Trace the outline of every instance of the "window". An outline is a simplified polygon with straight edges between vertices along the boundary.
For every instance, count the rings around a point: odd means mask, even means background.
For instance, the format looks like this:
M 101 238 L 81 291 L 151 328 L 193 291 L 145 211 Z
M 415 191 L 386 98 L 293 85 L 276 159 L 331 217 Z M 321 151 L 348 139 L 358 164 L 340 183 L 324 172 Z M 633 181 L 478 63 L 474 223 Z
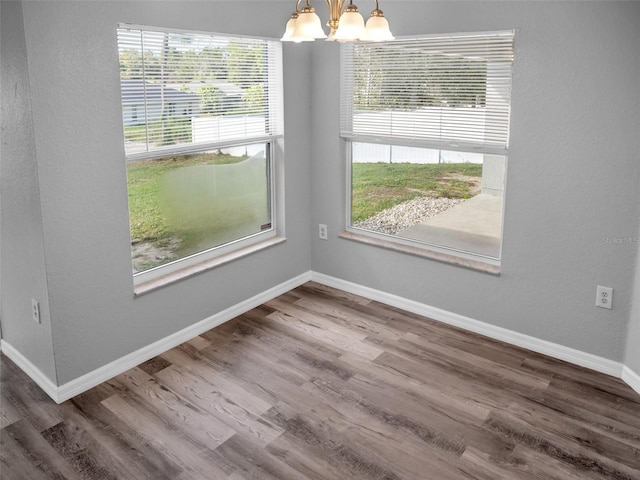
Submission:
M 282 57 L 280 43 L 276 41 L 125 25 L 120 25 L 117 31 L 120 68 L 124 139 L 127 173 L 134 279 L 137 284 L 237 250 L 276 236 L 273 160 L 282 137 Z
M 479 260 L 498 266 L 500 257 L 505 175 L 507 157 L 514 32 L 502 32 L 421 37 L 382 43 L 345 44 L 342 49 L 341 135 L 347 143 L 349 160 L 348 231 L 391 242 Z

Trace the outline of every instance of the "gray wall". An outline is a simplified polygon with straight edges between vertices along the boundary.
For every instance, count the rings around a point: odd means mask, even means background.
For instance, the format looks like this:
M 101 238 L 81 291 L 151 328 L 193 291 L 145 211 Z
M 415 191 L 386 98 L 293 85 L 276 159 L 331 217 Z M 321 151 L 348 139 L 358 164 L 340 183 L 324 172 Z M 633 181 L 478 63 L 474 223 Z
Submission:
M 2 321 L 3 338 L 10 339 L 10 343 L 52 380 L 56 379 L 43 246 L 44 241 L 33 125 L 27 70 L 27 59 L 22 14 L 20 4 L 11 2 L 0 2 L 0 49 L 2 92 L 1 102 L 2 108 L 0 182 L 1 199 L 0 222 L 0 263 L 2 267 L 2 275 L 0 313 Z M 41 325 L 34 322 L 31 315 L 31 297 L 40 301 Z
M 382 2 L 396 35 L 516 29 L 511 145 L 508 165 L 502 275 L 498 277 L 335 238 L 344 225 L 345 173 L 343 144 L 338 140 L 339 84 L 338 44 L 285 45 L 285 176 L 286 243 L 135 299 L 133 293 L 115 29 L 118 22 L 274 37 L 279 37 L 294 2 L 210 2 L 26 2 L 21 6 L 2 1 L 2 335 L 53 381 L 61 385 L 310 269 L 618 361 L 626 360 L 638 373 L 640 360 L 634 346 L 640 338 L 640 293 L 632 291 L 637 250 L 604 242 L 604 238 L 629 237 L 639 232 L 638 209 L 640 95 L 636 86 L 640 73 L 639 3 L 573 2 L 394 2 Z M 611 312 L 594 307 L 596 284 L 615 287 L 615 306 Z M 30 319 L 30 297 L 41 300 L 44 324 L 38 326 Z M 317 240 L 317 223 L 329 225 L 329 241 Z
M 3 155 L 3 186 L 18 183 L 31 204 L 21 207 L 18 192 L 7 195 L 3 189 L 3 223 L 13 230 L 3 236 L 3 251 L 10 262 L 3 258 L 3 318 L 4 337 L 55 382 L 51 348 L 22 341 L 50 337 L 55 355 L 58 385 L 62 384 L 296 276 L 310 269 L 309 178 L 309 106 L 298 100 L 306 95 L 311 65 L 303 49 L 287 49 L 285 74 L 286 158 L 280 160 L 284 174 L 287 242 L 135 299 L 131 271 L 127 198 L 115 26 L 120 22 L 272 37 L 280 37 L 283 22 L 290 13 L 283 3 L 281 9 L 269 9 L 265 2 L 244 2 L 241 10 L 236 2 L 33 2 L 23 2 L 24 36 L 18 30 L 7 47 L 23 63 L 26 49 L 27 65 L 18 65 L 20 101 L 8 114 L 7 123 L 16 123 L 22 139 L 11 141 L 12 150 Z M 29 321 L 30 296 L 44 297 L 47 280 L 52 333 L 48 324 L 36 329 Z M 3 48 L 6 24 L 20 30 L 19 8 L 3 4 L 2 21 Z M 33 122 L 18 118 L 29 100 L 25 85 L 30 87 Z M 247 14 L 254 5 L 259 14 Z M 35 171 L 37 164 L 40 201 Z M 42 264 L 43 243 L 46 275 Z M 15 245 L 28 238 L 27 245 Z
M 339 239 L 334 235 L 344 227 L 345 174 L 343 146 L 338 139 L 339 99 L 332 93 L 338 89 L 338 52 L 333 45 L 314 45 L 314 103 L 318 121 L 314 129 L 312 174 L 313 178 L 312 222 L 328 224 L 330 241 L 313 240 L 312 267 L 317 271 L 616 361 L 623 361 L 637 250 L 604 243 L 603 238 L 634 236 L 638 231 L 638 182 L 640 170 L 640 95 L 637 82 L 640 77 L 640 3 L 628 2 L 415 2 L 389 1 L 381 5 L 396 35 L 516 29 L 510 145 L 507 172 L 502 273 L 499 277 Z M 597 284 L 615 288 L 615 307 L 610 311 L 594 307 Z

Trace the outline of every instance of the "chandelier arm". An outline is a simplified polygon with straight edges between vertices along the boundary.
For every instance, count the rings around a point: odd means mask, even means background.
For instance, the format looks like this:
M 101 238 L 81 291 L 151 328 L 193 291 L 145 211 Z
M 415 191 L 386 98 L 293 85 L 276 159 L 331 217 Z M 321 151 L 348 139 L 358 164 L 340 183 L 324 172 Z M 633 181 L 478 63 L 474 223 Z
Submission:
M 331 29 L 332 34 L 333 32 L 334 34 L 338 27 L 340 17 L 342 13 L 345 0 L 325 0 L 327 4 L 329 11 L 330 18 L 327 24 Z

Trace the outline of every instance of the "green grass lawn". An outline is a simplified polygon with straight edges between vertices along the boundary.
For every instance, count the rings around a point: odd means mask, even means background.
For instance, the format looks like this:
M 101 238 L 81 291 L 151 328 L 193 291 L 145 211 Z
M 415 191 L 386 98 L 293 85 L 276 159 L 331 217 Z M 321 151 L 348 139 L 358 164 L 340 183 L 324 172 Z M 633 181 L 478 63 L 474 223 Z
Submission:
M 178 156 L 156 160 L 148 160 L 128 162 L 127 167 L 128 189 L 131 230 L 132 240 L 137 241 L 144 241 L 159 242 L 166 238 L 169 233 L 169 225 L 161 210 L 161 181 L 165 174 L 173 170 L 190 166 L 232 164 L 246 159 L 246 157 L 236 157 L 231 155 L 203 153 L 192 155 Z
M 168 250 L 170 254 L 159 260 L 144 257 L 138 260 L 134 254 L 134 267 L 139 271 L 214 247 L 259 231 L 261 225 L 269 222 L 266 174 L 266 158 L 237 157 L 216 153 L 172 157 L 159 160 L 136 161 L 127 163 L 130 221 L 133 244 Z
M 168 249 L 171 257 L 156 264 L 161 264 L 256 232 L 260 225 L 269 221 L 264 159 L 246 161 L 247 157 L 239 157 L 218 153 L 205 153 L 154 160 L 135 161 L 127 163 L 130 220 L 133 243 Z M 353 222 L 361 221 L 385 209 L 420 196 L 432 195 L 453 198 L 468 198 L 476 194 L 482 176 L 482 164 L 413 164 L 365 163 L 353 165 Z M 157 265 L 145 260 L 134 267 L 138 270 L 143 270 Z
M 482 165 L 466 163 L 452 164 L 371 163 L 354 163 L 352 169 L 352 222 L 358 222 L 371 217 L 381 211 L 417 197 L 430 195 L 440 197 L 467 199 L 475 195 L 480 184 L 482 175 Z

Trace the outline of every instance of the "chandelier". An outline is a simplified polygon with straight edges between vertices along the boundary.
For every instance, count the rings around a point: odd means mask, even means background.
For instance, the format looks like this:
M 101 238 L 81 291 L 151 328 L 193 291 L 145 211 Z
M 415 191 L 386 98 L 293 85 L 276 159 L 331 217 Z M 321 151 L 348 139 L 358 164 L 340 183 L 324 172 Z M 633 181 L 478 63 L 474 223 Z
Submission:
M 382 12 L 378 7 L 378 0 L 376 0 L 376 6 L 366 24 L 357 7 L 353 4 L 353 0 L 350 0 L 349 5 L 343 10 L 346 0 L 326 0 L 330 15 L 330 19 L 327 23 L 331 30 L 328 37 L 323 30 L 320 20 L 313 7 L 309 5 L 309 0 L 306 0 L 306 5 L 300 10 L 300 0 L 296 1 L 296 10 L 286 24 L 286 29 L 281 41 L 299 42 L 312 41 L 316 39 L 326 39 L 330 41 L 351 42 L 360 40 L 367 41 L 385 41 L 394 39 L 389 29 L 389 24 Z

